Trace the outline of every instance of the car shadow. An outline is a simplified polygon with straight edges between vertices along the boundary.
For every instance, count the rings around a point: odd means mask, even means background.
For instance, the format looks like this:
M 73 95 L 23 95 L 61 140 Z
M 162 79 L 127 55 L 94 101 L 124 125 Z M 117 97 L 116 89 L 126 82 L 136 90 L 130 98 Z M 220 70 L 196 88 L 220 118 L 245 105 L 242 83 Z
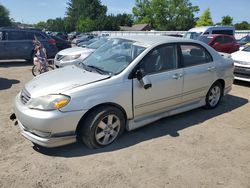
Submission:
M 234 84 L 237 85 L 241 86 L 250 87 L 250 82 L 238 80 L 234 80 Z
M 11 88 L 13 84 L 17 84 L 21 82 L 18 80 L 12 79 L 10 80 L 6 78 L 1 78 L 0 76 L 0 90 L 5 90 Z
M 200 123 L 204 122 L 210 119 L 223 114 L 234 110 L 248 103 L 248 100 L 246 99 L 231 95 L 226 95 L 222 100 L 220 105 L 215 109 L 209 110 L 202 108 L 200 108 L 180 114 L 165 118 L 138 129 L 129 132 L 125 132 L 117 141 L 108 146 L 104 148 L 98 149 L 90 149 L 85 146 L 79 142 L 65 146 L 54 148 L 47 148 L 33 147 L 33 149 L 45 155 L 51 156 L 64 157 L 68 158 L 75 157 L 91 155 L 101 153 L 114 151 L 126 148 L 140 143 L 145 141 L 164 136 L 168 136 L 176 137 L 181 136 L 180 131 L 189 127 L 201 125 Z

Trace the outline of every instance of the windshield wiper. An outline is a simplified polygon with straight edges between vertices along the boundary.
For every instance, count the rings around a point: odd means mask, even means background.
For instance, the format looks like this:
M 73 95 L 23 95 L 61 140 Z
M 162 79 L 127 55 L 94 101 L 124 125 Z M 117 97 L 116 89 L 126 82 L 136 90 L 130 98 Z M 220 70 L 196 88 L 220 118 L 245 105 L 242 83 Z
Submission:
M 87 67 L 93 69 L 97 72 L 101 74 L 110 74 L 110 72 L 104 70 L 96 66 L 92 65 L 86 65 Z

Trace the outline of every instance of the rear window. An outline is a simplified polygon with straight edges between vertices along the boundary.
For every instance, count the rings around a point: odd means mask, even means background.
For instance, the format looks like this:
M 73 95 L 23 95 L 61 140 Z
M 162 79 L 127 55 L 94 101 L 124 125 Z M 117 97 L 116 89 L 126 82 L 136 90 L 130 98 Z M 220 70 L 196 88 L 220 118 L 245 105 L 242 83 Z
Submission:
M 233 30 L 214 30 L 213 29 L 212 34 L 221 34 L 234 35 L 234 34 Z

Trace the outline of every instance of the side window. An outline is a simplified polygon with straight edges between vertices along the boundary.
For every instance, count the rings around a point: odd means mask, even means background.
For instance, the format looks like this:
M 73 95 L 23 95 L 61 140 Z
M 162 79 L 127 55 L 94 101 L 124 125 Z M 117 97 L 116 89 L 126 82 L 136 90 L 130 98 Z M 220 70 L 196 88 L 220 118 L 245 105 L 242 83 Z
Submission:
M 222 36 L 218 36 L 218 38 L 217 36 L 213 42 L 213 44 L 218 43 L 222 44 L 223 42 L 223 37 Z
M 207 63 L 212 61 L 212 58 L 210 54 L 202 47 L 198 45 L 194 44 L 182 44 L 184 45 L 180 45 L 181 52 L 182 54 L 182 59 L 181 57 L 182 62 L 182 66 L 185 67 L 193 66 Z
M 33 33 L 33 37 L 34 39 L 34 35 L 38 40 L 43 40 L 47 38 L 39 33 Z
M 20 31 L 8 31 L 10 32 L 6 32 L 6 39 L 9 40 L 26 40 L 26 36 L 24 32 Z
M 233 38 L 225 36 L 224 37 L 224 43 L 232 43 L 234 41 Z
M 158 47 L 157 47 L 148 53 L 144 58 L 140 64 L 141 68 L 145 71 L 146 74 L 151 74 L 160 72 L 174 69 L 177 67 L 176 54 L 176 50 L 175 45 L 163 45 Z
M 34 40 L 34 33 L 30 32 L 26 32 L 27 39 L 30 40 Z

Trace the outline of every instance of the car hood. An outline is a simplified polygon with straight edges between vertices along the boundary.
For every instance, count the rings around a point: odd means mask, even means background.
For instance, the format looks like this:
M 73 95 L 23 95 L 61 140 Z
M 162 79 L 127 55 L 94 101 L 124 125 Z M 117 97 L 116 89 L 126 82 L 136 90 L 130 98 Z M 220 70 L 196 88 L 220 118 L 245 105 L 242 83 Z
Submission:
M 32 98 L 45 95 L 63 93 L 63 92 L 73 88 L 88 84 L 106 79 L 110 77 L 109 75 L 103 75 L 93 72 L 89 72 L 84 70 L 84 69 L 77 67 L 73 65 L 74 66 L 69 66 L 59 69 L 54 70 L 46 73 L 44 73 L 36 77 L 29 82 L 25 85 L 26 90 L 30 93 Z
M 82 54 L 84 53 L 89 54 L 93 52 L 95 50 L 93 49 L 86 48 L 80 47 L 71 47 L 73 48 L 68 48 L 63 50 L 59 52 L 58 53 L 58 54 L 63 56 L 68 55 L 73 55 Z
M 241 61 L 250 62 L 250 52 L 242 51 L 239 51 L 235 52 L 231 54 L 232 58 L 233 59 L 237 61 Z

